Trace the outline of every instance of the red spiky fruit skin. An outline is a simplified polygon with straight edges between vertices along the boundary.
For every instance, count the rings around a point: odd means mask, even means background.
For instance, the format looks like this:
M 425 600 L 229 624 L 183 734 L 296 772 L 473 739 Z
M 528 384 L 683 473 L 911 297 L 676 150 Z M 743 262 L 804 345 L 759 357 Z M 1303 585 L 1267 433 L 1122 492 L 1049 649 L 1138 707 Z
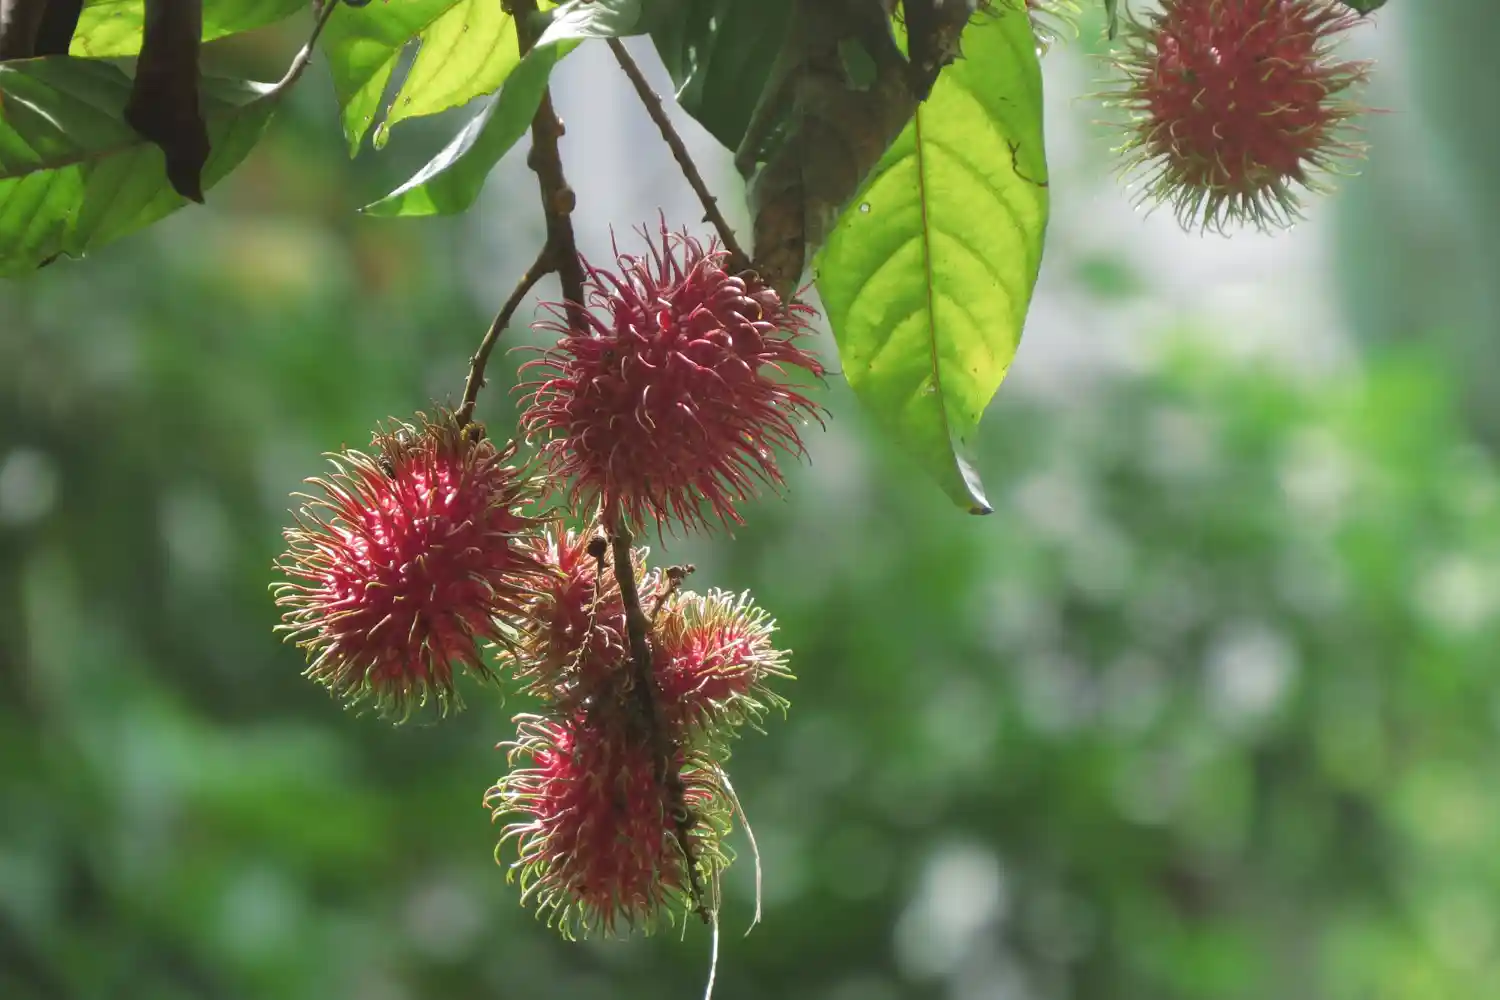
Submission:
M 773 646 L 774 622 L 748 598 L 715 589 L 704 596 L 688 592 L 676 596 L 660 616 L 653 635 L 654 665 L 662 716 L 672 725 L 691 730 L 711 730 L 715 735 L 747 723 L 756 728 L 768 708 L 786 709 L 787 701 L 767 687 L 771 679 L 793 679 L 787 668 L 787 654 Z
M 554 307 L 554 318 L 536 326 L 561 336 L 556 346 L 523 367 L 539 376 L 520 387 L 526 394 L 521 424 L 528 436 L 543 440 L 540 452 L 554 475 L 570 481 L 574 508 L 602 502 L 606 511 L 622 510 L 626 525 L 634 529 L 676 521 L 688 529 L 742 522 L 737 506 L 756 494 L 760 485 L 780 486 L 783 480 L 774 451 L 804 452 L 797 425 L 821 412 L 808 398 L 776 377 L 797 369 L 820 378 L 825 369 L 800 343 L 815 312 L 801 303 L 786 304 L 756 277 L 728 275 L 724 251 L 662 226 L 648 256 L 616 255 L 617 273 L 585 265 L 588 301 L 571 310 L 579 322 L 568 323 L 569 304 Z
M 290 579 L 276 587 L 278 604 L 286 608 L 281 629 L 309 655 L 308 676 L 351 704 L 371 703 L 383 713 L 403 716 L 432 696 L 444 710 L 461 705 L 454 688 L 455 665 L 485 679 L 490 675 L 477 647 L 480 640 L 509 643 L 535 588 L 548 574 L 530 541 L 539 524 L 521 511 L 537 492 L 524 471 L 508 463 L 516 451 L 513 443 L 502 449 L 441 415 L 374 436 L 374 455 L 351 450 L 330 457 L 335 471 L 326 478 L 308 480 L 322 495 L 298 494 L 305 504 L 284 534 L 289 547 L 276 565 Z
M 568 711 L 591 699 L 614 698 L 626 678 L 630 654 L 623 598 L 605 553 L 605 571 L 601 577 L 599 555 L 607 543 L 597 532 L 574 532 L 554 522 L 533 542 L 539 561 L 552 572 L 546 583 L 538 587 L 524 612 L 529 624 L 523 639 L 505 653 L 525 692 Z M 663 584 L 659 574 L 645 572 L 645 549 L 635 549 L 633 556 L 637 572 L 637 590 L 645 607 L 653 607 Z
M 1131 112 L 1126 165 L 1146 172 L 1145 197 L 1172 205 L 1183 226 L 1221 230 L 1231 223 L 1247 222 L 1262 228 L 1290 225 L 1301 217 L 1298 190 L 1324 191 L 1321 176 L 1334 170 L 1339 159 L 1357 155 L 1360 149 L 1341 138 L 1348 121 L 1365 110 L 1344 98 L 1345 92 L 1368 76 L 1368 64 L 1336 59 L 1332 50 L 1339 36 L 1361 20 L 1348 8 L 1331 0 L 1163 0 L 1161 8 L 1126 26 L 1124 54 L 1117 60 L 1128 81 L 1114 101 Z
M 623 718 L 605 719 L 593 712 L 562 721 L 522 716 L 517 741 L 510 745 L 512 766 L 524 759 L 532 766 L 516 768 L 487 793 L 485 801 L 495 818 L 511 817 L 497 849 L 497 859 L 508 841 L 516 841 L 518 858 L 511 866 L 511 877 L 519 877 L 523 901 L 535 897 L 538 912 L 570 938 L 598 932 L 610 937 L 636 928 L 649 932 L 691 902 L 692 877 L 678 839 L 677 810 L 685 810 L 688 847 L 702 885 L 729 863 L 730 855 L 720 842 L 728 827 L 728 808 L 706 762 L 679 748 L 670 766 L 681 774 L 681 805 L 675 807 L 657 773 L 656 759 L 648 738 Z

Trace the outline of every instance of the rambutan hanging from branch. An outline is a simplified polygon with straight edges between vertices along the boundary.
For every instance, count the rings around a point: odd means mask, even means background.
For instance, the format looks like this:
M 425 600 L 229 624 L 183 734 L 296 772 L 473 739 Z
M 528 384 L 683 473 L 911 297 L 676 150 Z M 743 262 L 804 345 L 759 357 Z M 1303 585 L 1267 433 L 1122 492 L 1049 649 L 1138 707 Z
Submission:
M 617 272 L 586 265 L 588 309 L 555 306 L 554 318 L 536 325 L 561 336 L 556 346 L 522 368 L 535 374 L 526 385 L 522 429 L 540 442 L 540 455 L 553 476 L 571 483 L 571 505 L 582 510 L 606 500 L 606 509 L 618 508 L 632 529 L 674 521 L 691 528 L 742 521 L 737 507 L 765 486 L 778 487 L 783 482 L 775 451 L 803 452 L 799 425 L 820 413 L 813 402 L 781 379 L 798 371 L 821 378 L 824 366 L 801 345 L 814 311 L 799 303 L 786 303 L 752 275 L 728 275 L 724 251 L 662 226 L 647 256 L 616 255 Z
M 1350 120 L 1365 110 L 1347 99 L 1346 93 L 1367 76 L 1368 64 L 1335 58 L 1337 38 L 1360 21 L 1360 16 L 1331 0 L 1162 0 L 1160 8 L 1124 25 L 1124 51 L 1114 60 L 1126 79 L 1105 99 L 1126 112 L 1125 170 L 1143 176 L 1143 200 L 1170 205 L 1184 227 L 1219 230 L 1244 222 L 1260 228 L 1292 225 L 1301 215 L 1300 191 L 1325 191 L 1325 177 L 1362 149 L 1345 138 Z
M 281 629 L 309 655 L 307 675 L 350 704 L 373 703 L 379 711 L 403 716 L 432 697 L 443 710 L 458 704 L 453 677 L 455 666 L 484 679 L 490 675 L 477 647 L 480 640 L 512 643 L 534 590 L 549 574 L 530 539 L 539 524 L 521 511 L 535 497 L 537 489 L 525 472 L 512 464 L 514 444 L 501 448 L 443 414 L 376 433 L 371 454 L 351 450 L 330 456 L 335 472 L 326 478 L 308 480 L 322 495 L 298 494 L 304 505 L 284 534 L 289 547 L 276 565 L 290 579 L 276 586 L 277 603 L 286 609 Z

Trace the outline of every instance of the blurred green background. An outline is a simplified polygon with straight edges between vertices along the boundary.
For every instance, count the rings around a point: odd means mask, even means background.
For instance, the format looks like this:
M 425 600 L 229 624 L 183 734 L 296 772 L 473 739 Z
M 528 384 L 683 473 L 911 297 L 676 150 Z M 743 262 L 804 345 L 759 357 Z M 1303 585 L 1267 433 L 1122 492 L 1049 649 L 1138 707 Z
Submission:
M 781 499 L 756 504 L 739 536 L 669 546 L 701 585 L 753 589 L 794 652 L 791 714 L 739 745 L 730 768 L 765 855 L 765 923 L 743 939 L 754 893 L 747 850 L 730 874 L 717 996 L 725 1000 L 1477 1000 L 1500 996 L 1500 688 L 1494 669 L 1500 630 L 1500 283 L 1500 145 L 1492 55 L 1500 10 L 1487 0 L 1394 4 L 1355 46 L 1378 57 L 1369 164 L 1290 235 L 1207 240 L 1130 210 L 1081 95 L 1099 71 L 1079 44 L 1047 57 L 1055 214 L 1039 299 L 1014 373 L 988 417 L 982 466 L 998 513 L 984 520 L 956 514 L 904 459 L 875 444 L 847 390 L 829 390 L 833 420 Z M 458 395 L 468 352 L 541 237 L 532 181 L 518 153 L 495 176 L 478 211 L 457 220 L 377 223 L 354 214 L 441 146 L 451 122 L 403 125 L 386 153 L 348 161 L 316 66 L 265 144 L 230 182 L 154 231 L 0 289 L 0 998 L 11 1000 L 668 998 L 701 994 L 707 934 L 565 945 L 521 907 L 491 856 L 494 833 L 479 799 L 502 770 L 511 704 L 469 688 L 469 711 L 443 724 L 394 727 L 347 713 L 301 677 L 298 653 L 278 643 L 268 586 L 290 491 L 340 444 L 363 445 L 373 422 Z M 609 227 L 696 217 L 668 158 L 606 61 L 581 50 L 558 81 L 586 249 L 607 248 Z M 297 26 L 213 47 L 220 64 L 274 79 L 302 36 Z M 508 427 L 512 356 L 501 356 L 481 416 Z

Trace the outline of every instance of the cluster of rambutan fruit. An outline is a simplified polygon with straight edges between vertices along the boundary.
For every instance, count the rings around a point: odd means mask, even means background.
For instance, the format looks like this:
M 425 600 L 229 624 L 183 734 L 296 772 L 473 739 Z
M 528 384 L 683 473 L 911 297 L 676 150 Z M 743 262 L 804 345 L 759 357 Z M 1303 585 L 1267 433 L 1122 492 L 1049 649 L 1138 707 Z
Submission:
M 521 890 L 568 935 L 645 928 L 686 909 L 708 916 L 717 898 L 718 875 L 732 855 L 723 843 L 738 805 L 723 768 L 729 738 L 784 702 L 766 683 L 791 676 L 771 639 L 774 623 L 745 596 L 684 590 L 685 567 L 648 568 L 635 532 L 739 522 L 737 507 L 763 484 L 780 484 L 776 449 L 800 452 L 799 426 L 819 411 L 782 377 L 794 369 L 818 378 L 822 365 L 800 345 L 812 310 L 782 301 L 752 276 L 725 273 L 726 253 L 663 227 L 647 256 L 618 255 L 616 271 L 585 267 L 587 303 L 562 303 L 540 327 L 560 334 L 557 344 L 527 365 L 521 428 L 538 447 L 534 462 L 517 463 L 517 444 L 496 445 L 480 427 L 447 410 L 376 432 L 371 450 L 340 452 L 288 530 L 278 602 L 286 608 L 284 630 L 308 652 L 308 675 L 353 704 L 371 704 L 402 719 L 419 703 L 458 704 L 455 671 L 483 680 L 505 679 L 538 702 L 537 713 L 517 716 L 517 737 L 507 744 L 512 770 L 485 794 L 484 803 L 505 825 L 497 858 L 513 840 Z
M 800 451 L 799 426 L 819 411 L 781 377 L 794 370 L 821 377 L 822 365 L 800 345 L 813 311 L 784 301 L 751 274 L 727 274 L 725 252 L 663 227 L 647 256 L 618 255 L 614 272 L 584 265 L 587 302 L 563 302 L 539 327 L 559 334 L 557 345 L 529 364 L 520 431 L 537 446 L 535 462 L 516 464 L 517 444 L 496 445 L 462 408 L 376 432 L 370 452 L 343 451 L 288 530 L 279 595 L 288 634 L 309 654 L 308 674 L 340 697 L 402 716 L 419 703 L 456 704 L 455 670 L 486 681 L 502 675 L 539 702 L 539 713 L 518 717 L 510 770 L 484 797 L 518 854 L 511 866 L 527 895 L 568 934 L 652 926 L 664 915 L 713 907 L 736 803 L 723 767 L 729 737 L 784 702 L 766 683 L 789 676 L 767 616 L 742 596 L 685 591 L 681 568 L 650 569 L 631 539 L 646 528 L 702 529 L 739 522 L 737 507 L 763 484 L 780 485 L 776 450 Z M 1367 74 L 1365 64 L 1334 60 L 1330 44 L 1360 17 L 1340 0 L 1161 0 L 1158 9 L 1127 23 L 1116 104 L 1128 111 L 1130 162 L 1146 166 L 1148 197 L 1172 206 L 1185 224 L 1221 229 L 1227 222 L 1290 223 L 1298 213 L 1297 193 L 1354 148 L 1337 137 L 1356 109 L 1339 96 Z M 1078 8 L 1071 0 L 1026 0 L 1042 31 Z

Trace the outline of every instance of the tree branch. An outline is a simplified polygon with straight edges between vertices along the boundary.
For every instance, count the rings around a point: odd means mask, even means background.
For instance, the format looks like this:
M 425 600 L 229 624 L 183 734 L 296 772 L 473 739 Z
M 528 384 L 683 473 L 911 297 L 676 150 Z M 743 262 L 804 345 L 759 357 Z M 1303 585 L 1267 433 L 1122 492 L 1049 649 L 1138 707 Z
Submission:
M 553 255 L 553 267 L 558 273 L 564 300 L 574 305 L 568 307 L 569 316 L 584 307 L 584 273 L 578 255 L 571 217 L 577 197 L 566 181 L 559 148 L 559 139 L 564 133 L 564 126 L 555 113 L 549 86 L 544 92 L 531 126 L 532 145 L 527 163 L 537 175 L 547 230 L 547 241 Z M 536 0 L 509 0 L 508 7 L 515 19 L 520 54 L 524 57 L 538 39 L 533 17 L 538 11 Z
M 658 710 L 659 691 L 653 667 L 653 657 L 649 636 L 651 624 L 642 607 L 632 554 L 633 535 L 613 501 L 606 499 L 605 526 L 608 534 L 613 563 L 613 572 L 622 597 L 632 668 L 631 689 L 635 696 L 641 721 L 647 731 L 657 770 L 657 781 L 666 793 L 676 840 L 683 857 L 694 907 L 705 922 L 711 922 L 711 916 L 704 902 L 703 889 L 696 867 L 697 860 L 691 848 L 690 833 L 694 821 L 686 806 L 684 785 L 675 763 L 679 747 L 666 731 Z
M 0 0 L 0 61 L 6 60 L 28 58 L 35 54 L 38 33 L 46 12 L 49 0 Z
M 629 79 L 652 121 L 656 124 L 680 168 L 705 210 L 704 220 L 712 224 L 729 256 L 729 269 L 733 274 L 751 269 L 751 260 L 738 243 L 734 233 L 717 205 L 717 200 L 707 186 L 692 160 L 685 144 L 675 129 L 659 97 L 652 89 L 637 65 L 619 39 L 610 38 L 608 44 L 621 68 Z
M 550 245 L 545 245 L 524 274 L 492 322 L 471 360 L 462 401 L 454 416 L 459 428 L 466 426 L 472 417 L 479 393 L 485 384 L 485 369 L 489 358 L 502 332 L 507 328 L 525 297 L 538 282 L 553 270 L 554 257 Z
M 272 93 L 279 95 L 291 87 L 306 70 L 312 59 L 317 41 L 332 15 L 340 5 L 340 0 L 324 0 L 322 7 L 318 10 L 315 23 L 307 42 L 294 59 L 283 78 L 276 85 Z

